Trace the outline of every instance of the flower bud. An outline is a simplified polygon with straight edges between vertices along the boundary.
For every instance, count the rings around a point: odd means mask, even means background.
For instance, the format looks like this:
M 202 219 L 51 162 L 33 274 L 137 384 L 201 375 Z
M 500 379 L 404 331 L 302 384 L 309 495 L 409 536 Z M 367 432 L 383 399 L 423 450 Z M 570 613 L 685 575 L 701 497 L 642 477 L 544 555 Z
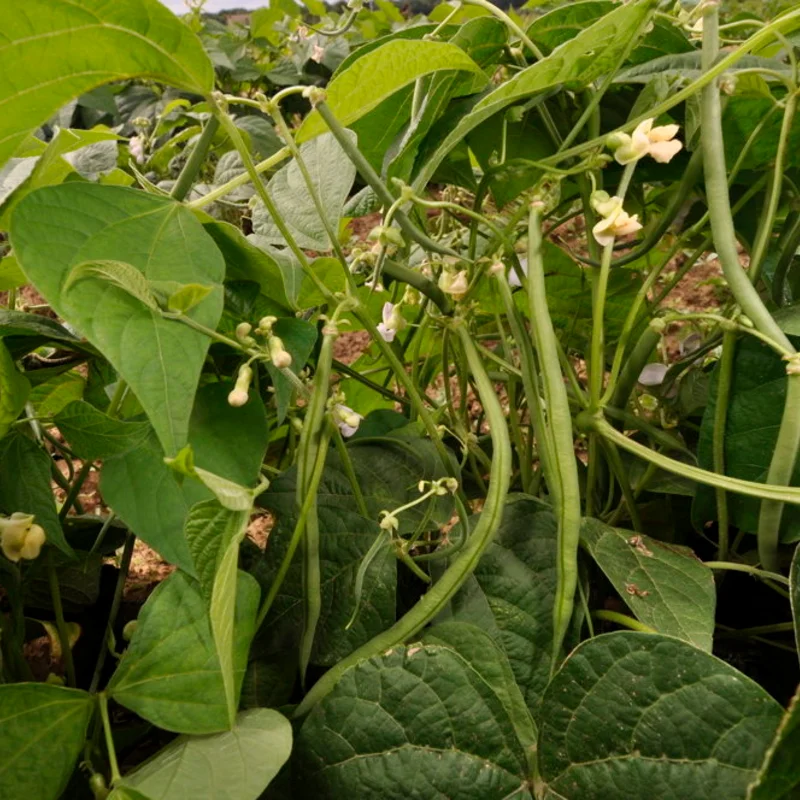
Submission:
M 122 633 L 122 638 L 127 642 L 131 641 L 138 625 L 138 620 L 134 619 L 127 622 L 123 628 Z
M 382 517 L 379 523 L 379 527 L 383 530 L 389 532 L 396 531 L 399 527 L 399 521 L 396 516 L 387 510 L 380 511 Z
M 237 339 L 241 342 L 245 342 L 249 338 L 249 335 L 252 330 L 252 325 L 247 322 L 242 322 L 236 327 L 235 334 Z
M 292 363 L 292 356 L 284 347 L 282 340 L 276 336 L 272 336 L 269 341 L 269 347 L 270 357 L 274 366 L 279 369 L 289 368 Z
M 233 407 L 240 407 L 246 404 L 249 398 L 249 387 L 252 380 L 253 372 L 249 365 L 245 364 L 240 367 L 234 389 L 228 394 L 228 403 Z

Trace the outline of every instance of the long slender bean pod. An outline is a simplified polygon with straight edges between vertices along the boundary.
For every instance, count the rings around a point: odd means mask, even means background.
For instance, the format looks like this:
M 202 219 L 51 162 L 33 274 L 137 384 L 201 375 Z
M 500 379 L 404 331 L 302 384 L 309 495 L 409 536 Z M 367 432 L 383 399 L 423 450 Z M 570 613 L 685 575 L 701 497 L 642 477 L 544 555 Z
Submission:
M 718 80 L 714 79 L 703 91 L 701 102 L 701 116 L 707 196 L 712 233 L 726 279 L 737 302 L 759 331 L 793 353 L 793 347 L 766 307 L 739 262 L 727 183 L 722 126 L 721 102 Z M 782 420 L 767 476 L 767 483 L 774 485 L 789 485 L 800 445 L 800 375 L 788 374 L 787 393 Z M 757 533 L 759 556 L 765 569 L 776 572 L 779 532 L 783 509 L 782 503 L 764 497 L 761 508 Z M 704 18 L 702 63 L 705 70 L 711 69 L 719 53 L 719 7 L 713 6 Z
M 432 588 L 393 626 L 372 639 L 332 667 L 311 689 L 294 712 L 294 717 L 302 717 L 333 688 L 344 672 L 359 661 L 372 657 L 404 642 L 415 635 L 443 609 L 473 571 L 499 526 L 510 481 L 512 453 L 505 417 L 492 383 L 487 374 L 479 355 L 463 322 L 459 322 L 456 329 L 478 389 L 480 402 L 485 410 L 493 445 L 493 455 L 488 494 L 478 522 L 460 553 Z
M 553 668 L 557 664 L 558 656 L 571 619 L 577 583 L 578 566 L 577 562 L 581 519 L 580 492 L 575 454 L 572 421 L 568 397 L 561 370 L 556 336 L 547 305 L 542 247 L 541 212 L 535 200 L 530 209 L 528 232 L 528 290 L 529 311 L 534 342 L 539 357 L 547 412 L 547 420 L 553 447 L 553 461 L 548 483 L 553 498 L 558 524 L 557 584 L 554 608 Z

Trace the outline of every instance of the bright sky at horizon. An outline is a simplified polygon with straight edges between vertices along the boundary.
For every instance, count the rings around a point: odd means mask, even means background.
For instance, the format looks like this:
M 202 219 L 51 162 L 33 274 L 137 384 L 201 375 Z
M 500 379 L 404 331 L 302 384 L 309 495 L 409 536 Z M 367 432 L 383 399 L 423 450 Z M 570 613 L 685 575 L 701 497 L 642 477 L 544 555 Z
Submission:
M 236 8 L 255 9 L 269 5 L 268 0 L 208 0 L 204 6 L 205 10 L 212 13 L 227 9 Z M 160 1 L 176 14 L 182 14 L 187 12 L 187 7 L 183 0 L 162 0 Z

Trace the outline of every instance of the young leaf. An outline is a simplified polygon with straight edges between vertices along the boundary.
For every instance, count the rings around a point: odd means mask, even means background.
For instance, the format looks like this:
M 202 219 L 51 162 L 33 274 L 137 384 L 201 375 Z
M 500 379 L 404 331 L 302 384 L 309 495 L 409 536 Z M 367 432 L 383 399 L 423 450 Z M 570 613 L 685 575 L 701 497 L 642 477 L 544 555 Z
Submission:
M 324 208 L 327 222 L 333 231 L 337 231 L 345 203 L 355 178 L 356 170 L 332 134 L 327 133 L 301 145 L 300 152 L 312 178 L 312 182 Z M 292 160 L 272 177 L 268 185 L 268 191 L 284 221 L 300 247 L 321 251 L 331 250 L 332 245 L 296 161 Z M 253 231 L 269 244 L 287 246 L 283 236 L 259 199 L 253 213 Z M 354 141 L 356 136 L 352 132 L 348 134 Z
M 81 458 L 92 461 L 109 458 L 126 453 L 142 444 L 150 433 L 150 426 L 143 422 L 126 422 L 109 417 L 85 401 L 79 400 L 71 403 L 55 415 L 54 421 L 74 452 Z
M 87 729 L 94 707 L 94 699 L 87 692 L 41 683 L 21 683 L 0 685 L 0 726 L 2 730 L 3 756 L 0 760 L 0 798 L 28 798 L 40 800 L 56 800 L 61 797 L 83 749 Z
M 572 653 L 550 684 L 543 700 L 540 719 L 539 764 L 542 779 L 560 796 L 593 800 L 618 797 L 622 785 L 626 797 L 668 797 L 707 800 L 743 797 L 750 782 L 754 779 L 781 718 L 782 708 L 761 687 L 723 661 L 673 637 L 633 632 L 620 632 L 598 636 L 582 644 Z
M 747 800 L 791 800 L 797 796 L 800 785 L 800 760 L 797 755 L 800 751 L 800 686 L 792 700 L 778 728 L 774 740 L 768 750 L 756 780 L 748 789 Z
M 595 519 L 585 519 L 580 533 L 592 556 L 639 620 L 659 632 L 680 638 L 707 652 L 711 652 L 715 620 L 716 592 L 712 571 L 701 562 L 690 550 L 669 545 L 646 536 L 609 527 Z
M 25 406 L 31 389 L 30 384 L 25 375 L 18 371 L 9 353 L 1 339 L 0 340 L 0 440 L 4 437 Z
M 232 730 L 211 736 L 180 736 L 148 761 L 123 778 L 123 788 L 134 787 L 144 793 L 151 800 L 219 800 L 224 797 L 239 800 L 256 800 L 277 774 L 290 755 L 292 744 L 292 728 L 288 721 L 274 709 L 259 708 L 241 712 Z
M 185 313 L 192 309 L 205 299 L 212 292 L 212 287 L 194 283 L 183 285 L 168 297 L 167 306 L 169 310 Z
M 526 783 L 527 757 L 514 735 L 508 713 L 489 682 L 470 664 L 450 648 L 430 645 L 398 647 L 383 655 L 364 660 L 345 672 L 333 690 L 311 711 L 300 732 L 292 762 L 296 797 L 313 797 L 318 793 L 333 797 L 448 797 L 469 800 L 492 798 L 531 800 Z
M 12 155 L 32 129 L 45 121 L 69 100 L 102 84 L 140 76 L 169 84 L 193 93 L 206 94 L 214 88 L 213 68 L 198 38 L 157 0 L 118 0 L 111 4 L 103 0 L 84 0 L 79 4 L 65 0 L 29 0 L 24 3 L 6 3 L 3 15 L 3 46 L 0 53 L 0 166 Z
M 108 687 L 109 694 L 116 700 L 159 727 L 180 733 L 205 734 L 227 730 L 231 727 L 225 683 L 210 624 L 207 604 L 198 583 L 181 572 L 176 572 L 158 586 L 142 608 L 134 635 Z M 235 626 L 233 634 L 233 668 L 235 697 L 239 690 L 246 665 L 248 649 L 252 638 L 259 596 L 258 586 L 248 574 L 242 572 L 238 579 Z
M 348 126 L 374 108 L 383 100 L 423 76 L 439 70 L 464 70 L 481 74 L 480 68 L 457 46 L 446 42 L 393 40 L 387 42 L 358 59 L 346 69 L 339 72 L 326 88 L 327 102 L 335 116 L 343 126 Z M 304 142 L 326 131 L 326 127 L 320 116 L 313 111 L 304 121 L 297 133 L 297 142 Z
M 214 287 L 212 293 L 189 313 L 193 320 L 207 328 L 215 328 L 222 311 L 224 260 L 191 211 L 168 199 L 126 188 L 69 183 L 32 192 L 17 206 L 12 221 L 12 239 L 22 268 L 59 315 L 82 331 L 130 385 L 147 414 L 169 456 L 185 445 L 193 398 L 210 340 L 207 336 L 176 321 L 166 320 L 155 309 L 147 281 L 173 280 L 183 284 L 198 283 Z M 104 279 L 95 278 L 96 267 L 86 267 L 73 274 L 76 263 L 101 262 Z M 72 274 L 83 277 L 79 290 L 64 288 Z M 120 260 L 130 266 L 118 267 Z M 50 224 L 41 226 L 44 217 Z
M 215 499 L 196 504 L 191 509 L 185 525 L 184 534 L 194 561 L 201 587 L 208 602 L 210 623 L 219 660 L 231 724 L 233 725 L 236 712 L 236 686 L 233 661 L 234 655 L 233 631 L 237 588 L 237 570 L 239 546 L 246 532 L 251 509 L 233 511 L 224 507 Z

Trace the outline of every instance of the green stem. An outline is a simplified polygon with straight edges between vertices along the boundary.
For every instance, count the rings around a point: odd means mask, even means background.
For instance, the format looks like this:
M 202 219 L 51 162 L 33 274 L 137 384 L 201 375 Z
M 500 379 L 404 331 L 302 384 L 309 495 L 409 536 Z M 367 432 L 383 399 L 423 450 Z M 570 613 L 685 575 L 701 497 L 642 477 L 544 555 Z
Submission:
M 174 185 L 170 195 L 174 200 L 183 201 L 191 188 L 193 182 L 201 168 L 211 143 L 219 127 L 219 121 L 212 115 L 208 119 L 202 132 L 185 163 Z
M 639 514 L 635 496 L 627 475 L 627 471 L 621 458 L 618 449 L 612 442 L 604 441 L 603 444 L 608 462 L 622 490 L 624 500 L 627 507 L 633 529 L 640 533 L 643 529 L 642 522 Z
M 723 334 L 722 352 L 719 363 L 716 404 L 715 408 L 712 449 L 714 472 L 725 475 L 725 443 L 728 411 L 733 373 L 733 367 L 737 337 L 735 332 L 728 330 Z M 727 560 L 729 549 L 729 524 L 727 495 L 723 488 L 715 487 L 718 524 L 718 544 L 717 559 L 723 561 Z
M 631 453 L 667 471 L 713 487 L 722 487 L 728 491 L 756 498 L 800 505 L 800 488 L 749 481 L 720 475 L 668 457 L 636 442 L 618 431 L 605 420 L 582 412 L 577 419 L 579 426 L 596 432 Z
M 721 570 L 734 571 L 746 573 L 765 580 L 775 581 L 788 586 L 791 582 L 786 577 L 780 574 L 760 569 L 748 564 L 734 562 L 712 561 L 703 562 L 709 568 L 713 570 Z
M 621 613 L 608 610 L 597 610 L 592 612 L 592 616 L 600 620 L 612 622 L 632 630 L 653 634 L 658 632 L 656 630 L 627 615 Z
M 111 775 L 111 786 L 113 787 L 122 780 L 118 764 L 108 709 L 108 698 L 105 692 L 101 692 L 98 697 L 100 711 L 103 727 Z
M 96 693 L 98 688 L 109 649 L 108 639 L 113 635 L 113 630 L 123 597 L 124 589 L 136 539 L 135 533 L 128 532 L 125 542 L 114 594 L 102 643 L 89 689 L 90 693 Z
M 79 494 L 93 466 L 92 461 L 85 461 L 71 486 L 59 513 L 59 520 L 63 522 L 70 510 L 77 502 Z
M 702 134 L 705 162 L 707 198 L 713 238 L 725 277 L 738 304 L 760 332 L 793 353 L 794 348 L 768 310 L 739 262 L 727 183 L 720 97 L 718 82 L 715 78 L 703 91 L 701 106 Z M 800 382 L 789 376 L 785 406 L 777 441 L 766 480 L 772 485 L 789 485 L 800 445 Z M 759 555 L 764 568 L 773 571 L 777 568 L 779 532 L 783 509 L 782 502 L 762 501 L 757 534 Z M 715 5 L 704 18 L 703 49 L 703 68 L 709 71 L 719 53 L 719 9 Z
M 56 626 L 66 673 L 68 687 L 76 687 L 76 676 L 71 646 L 65 620 L 58 576 L 53 560 L 52 550 L 49 549 L 46 556 L 47 571 L 50 594 L 55 616 Z
M 416 634 L 443 609 L 473 571 L 500 524 L 511 473 L 511 447 L 504 415 L 493 385 L 486 372 L 469 334 L 463 323 L 457 323 L 457 332 L 476 382 L 490 428 L 493 446 L 493 456 L 489 490 L 481 515 L 469 539 L 457 557 L 440 578 L 399 621 L 336 664 L 315 684 L 294 712 L 294 718 L 305 716 L 317 702 L 331 691 L 344 672 L 358 661 L 372 657 L 400 644 Z
M 783 185 L 783 178 L 789 139 L 797 107 L 797 94 L 791 93 L 787 98 L 776 152 L 774 169 L 769 184 L 769 192 L 764 212 L 751 253 L 748 276 L 753 284 L 757 282 L 772 235 Z
M 723 634 L 727 638 L 756 636 L 764 634 L 785 633 L 792 632 L 795 626 L 795 622 L 789 621 L 790 622 L 777 623 L 727 631 Z

